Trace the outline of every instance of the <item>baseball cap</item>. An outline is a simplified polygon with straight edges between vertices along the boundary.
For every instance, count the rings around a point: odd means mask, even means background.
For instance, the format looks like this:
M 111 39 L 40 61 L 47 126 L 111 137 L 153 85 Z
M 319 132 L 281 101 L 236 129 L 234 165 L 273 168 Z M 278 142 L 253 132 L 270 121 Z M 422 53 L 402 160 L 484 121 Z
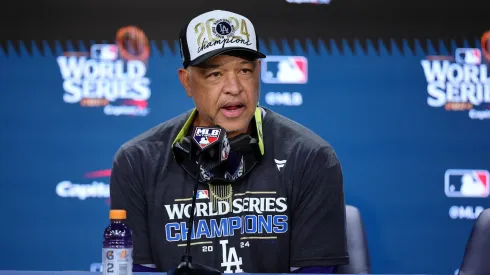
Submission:
M 181 29 L 179 37 L 181 55 L 184 68 L 192 66 L 198 65 L 220 54 L 234 52 L 248 56 L 258 58 L 263 58 L 267 57 L 263 53 L 259 52 L 259 47 L 258 38 L 254 27 L 250 20 L 242 15 L 224 10 L 214 10 L 199 15 L 191 20 L 185 27 Z

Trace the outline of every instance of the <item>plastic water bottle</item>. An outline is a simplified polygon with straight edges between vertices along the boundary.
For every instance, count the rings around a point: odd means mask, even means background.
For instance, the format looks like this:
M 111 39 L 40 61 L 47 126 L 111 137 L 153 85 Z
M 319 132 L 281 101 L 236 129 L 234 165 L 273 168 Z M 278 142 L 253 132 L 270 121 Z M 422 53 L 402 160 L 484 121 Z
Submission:
M 104 234 L 102 261 L 102 273 L 105 275 L 132 275 L 132 267 L 133 263 L 132 254 L 133 247 L 131 230 L 124 222 L 126 219 L 126 210 L 110 210 L 110 225 L 105 229 Z

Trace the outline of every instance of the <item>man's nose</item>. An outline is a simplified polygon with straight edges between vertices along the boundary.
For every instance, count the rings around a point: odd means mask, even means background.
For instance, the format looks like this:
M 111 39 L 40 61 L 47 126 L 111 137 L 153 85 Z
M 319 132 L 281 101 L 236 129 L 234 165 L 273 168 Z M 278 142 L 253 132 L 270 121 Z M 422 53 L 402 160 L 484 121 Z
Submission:
M 235 73 L 231 73 L 227 74 L 225 79 L 223 80 L 225 81 L 223 89 L 225 93 L 231 94 L 234 95 L 238 94 L 242 91 L 243 87 L 239 79 Z

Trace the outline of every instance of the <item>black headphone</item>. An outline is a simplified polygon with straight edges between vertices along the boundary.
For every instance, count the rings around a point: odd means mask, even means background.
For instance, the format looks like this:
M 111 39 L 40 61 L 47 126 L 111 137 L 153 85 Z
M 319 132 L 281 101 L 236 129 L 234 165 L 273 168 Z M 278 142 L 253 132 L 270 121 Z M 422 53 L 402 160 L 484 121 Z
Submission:
M 241 134 L 228 140 L 225 129 L 219 126 L 214 127 L 197 127 L 192 131 L 192 135 L 187 135 L 173 145 L 173 153 L 176 160 L 184 169 L 190 175 L 198 181 L 215 184 L 231 184 L 238 181 L 246 176 L 260 160 L 262 156 L 258 140 L 249 134 Z

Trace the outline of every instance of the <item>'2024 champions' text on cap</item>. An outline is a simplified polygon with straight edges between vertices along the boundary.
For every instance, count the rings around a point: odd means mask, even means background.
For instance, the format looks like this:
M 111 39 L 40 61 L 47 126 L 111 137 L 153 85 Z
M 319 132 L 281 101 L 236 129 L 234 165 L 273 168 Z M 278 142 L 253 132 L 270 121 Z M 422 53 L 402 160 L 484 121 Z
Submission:
M 191 20 L 181 31 L 179 37 L 182 61 L 185 69 L 189 66 L 197 65 L 213 57 L 227 52 L 240 51 L 257 58 L 263 58 L 267 57 L 263 53 L 259 52 L 258 38 L 254 27 L 249 19 L 241 15 L 227 11 L 219 10 L 215 10 L 200 15 Z

